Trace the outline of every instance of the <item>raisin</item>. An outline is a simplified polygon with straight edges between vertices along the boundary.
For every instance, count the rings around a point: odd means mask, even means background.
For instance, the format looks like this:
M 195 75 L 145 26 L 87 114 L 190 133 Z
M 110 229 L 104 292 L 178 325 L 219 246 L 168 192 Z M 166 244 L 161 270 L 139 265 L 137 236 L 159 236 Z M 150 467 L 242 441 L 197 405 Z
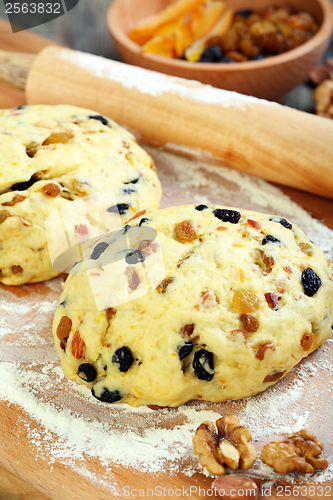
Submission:
M 108 120 L 102 116 L 100 115 L 96 115 L 92 116 L 89 116 L 89 119 L 93 119 L 98 120 L 104 125 L 108 125 Z
M 178 348 L 178 353 L 180 360 L 181 360 L 187 357 L 192 352 L 193 348 L 193 344 L 190 340 L 189 342 L 187 342 Z
M 256 262 L 262 270 L 264 272 L 268 274 L 272 271 L 273 266 L 275 263 L 275 259 L 271 256 L 267 256 L 260 248 L 258 251 L 258 261 Z
M 174 281 L 175 277 L 170 277 L 166 278 L 157 286 L 156 291 L 159 293 L 165 293 L 168 286 L 168 285 Z
M 126 263 L 132 265 L 134 265 L 140 262 L 144 262 L 144 261 L 146 257 L 144 253 L 140 250 L 133 250 L 135 251 L 130 251 L 125 258 Z
M 108 321 L 112 320 L 115 317 L 117 310 L 111 307 L 105 310 L 105 314 Z
M 122 372 L 127 372 L 132 365 L 134 361 L 133 355 L 128 347 L 124 346 L 116 350 L 112 358 L 112 362 L 116 364 L 119 364 L 119 370 Z
M 61 306 L 65 308 L 67 304 L 67 300 L 66 299 L 60 303 L 59 306 Z
M 123 189 L 123 194 L 128 194 L 135 193 L 136 191 L 136 190 L 128 188 L 127 189 Z
M 77 371 L 77 375 L 83 380 L 87 382 L 91 382 L 95 380 L 97 376 L 97 373 L 93 365 L 89 363 L 84 363 L 80 364 Z
M 300 342 L 301 346 L 302 347 L 304 351 L 309 351 L 313 344 L 315 343 L 315 344 L 317 348 L 317 339 L 315 334 L 311 332 L 304 335 L 303 336 Z
M 251 333 L 257 331 L 259 324 L 258 320 L 254 317 L 250 315 L 244 314 L 242 314 L 240 318 L 246 331 Z
M 108 247 L 109 245 L 105 242 L 101 242 L 97 244 L 93 250 L 90 257 L 91 260 L 97 260 Z
M 199 61 L 200 62 L 213 62 L 211 63 L 217 62 L 221 59 L 222 55 L 223 55 L 220 46 L 210 46 L 205 49 Z
M 257 359 L 262 360 L 264 359 L 266 350 L 269 349 L 273 350 L 274 352 L 276 349 L 276 347 L 274 343 L 268 343 L 261 345 L 257 350 L 256 355 L 255 355 Z
M 207 205 L 201 204 L 197 206 L 194 208 L 198 211 L 202 211 L 209 208 Z
M 62 339 L 60 343 L 60 347 L 65 353 L 66 349 L 66 348 L 68 337 L 64 338 L 63 341 Z
M 318 276 L 311 268 L 308 268 L 303 271 L 302 276 L 302 282 L 304 290 L 304 292 L 307 296 L 311 297 L 316 294 L 316 293 L 319 289 L 321 286 L 321 280 Z
M 104 387 L 101 394 L 97 396 L 93 387 L 91 391 L 93 396 L 97 399 L 102 402 L 110 403 L 114 403 L 121 400 L 123 397 L 118 390 L 110 392 L 106 387 Z
M 62 143 L 60 144 L 66 144 L 73 135 L 72 133 L 60 132 L 58 133 L 54 133 L 47 137 L 42 144 L 43 146 Z
M 282 378 L 285 373 L 285 371 L 281 372 L 277 372 L 273 374 L 269 375 L 265 377 L 264 382 L 275 382 Z
M 71 331 L 72 325 L 72 321 L 69 317 L 65 316 L 63 316 L 60 321 L 58 325 L 56 330 L 56 334 L 59 340 L 64 340 L 62 339 L 68 338 Z
M 236 11 L 234 15 L 235 17 L 237 16 L 241 16 L 245 19 L 247 19 L 255 12 L 251 9 L 243 9 Z
M 6 210 L 1 210 L 0 213 L 0 224 L 2 224 L 5 220 L 11 216 L 9 212 Z
M 31 143 L 30 145 L 26 146 L 26 153 L 29 158 L 33 158 L 36 155 L 38 146 L 36 143 Z
M 123 183 L 127 185 L 128 184 L 136 184 L 140 179 L 140 177 L 137 178 L 131 181 L 125 182 Z
M 59 186 L 55 184 L 50 183 L 45 185 L 44 185 L 42 189 L 46 195 L 54 198 L 57 197 L 61 190 Z
M 278 299 L 277 295 L 273 292 L 271 293 L 265 293 L 265 298 L 270 308 L 275 309 L 278 303 Z
M 190 337 L 192 334 L 194 330 L 195 324 L 188 324 L 181 328 L 180 332 L 183 336 L 188 337 Z
M 11 190 L 14 191 L 25 191 L 35 183 L 37 182 L 37 179 L 32 176 L 28 181 L 16 183 L 11 186 Z
M 14 267 L 13 265 L 11 269 L 13 274 L 22 274 L 23 272 L 23 270 L 21 266 L 19 265 L 15 265 Z
M 139 276 L 137 272 L 132 268 L 127 267 L 125 271 L 125 275 L 127 276 L 129 284 L 129 288 L 133 291 L 137 289 L 141 281 Z
M 174 230 L 175 236 L 178 241 L 182 243 L 185 243 L 194 241 L 197 237 L 196 228 L 197 226 L 195 222 L 191 220 L 185 220 L 175 225 Z
M 4 206 L 9 206 L 11 207 L 23 201 L 24 201 L 25 197 L 21 196 L 23 195 L 18 195 L 16 194 L 11 201 L 3 203 L 1 204 Z
M 196 375 L 200 380 L 204 380 L 209 381 L 213 379 L 214 375 L 214 367 L 213 354 L 205 349 L 200 349 L 194 354 L 193 367 L 194 371 Z
M 274 217 L 269 220 L 280 224 L 284 227 L 288 229 L 292 229 L 292 224 L 285 219 L 283 218 L 278 217 Z
M 143 226 L 141 225 L 150 221 L 149 220 L 148 218 L 147 218 L 143 218 L 140 220 L 139 227 Z
M 238 223 L 241 217 L 241 216 L 240 212 L 232 210 L 224 209 L 217 209 L 213 211 L 214 216 L 223 221 L 224 222 L 229 222 L 234 224 Z
M 121 215 L 125 214 L 125 213 L 128 209 L 130 206 L 130 204 L 121 203 L 110 207 L 107 210 L 107 212 L 112 213 L 118 213 Z
M 269 234 L 270 235 L 265 236 L 262 241 L 262 245 L 265 245 L 270 242 L 275 243 L 280 243 L 280 240 L 273 236 Z
M 254 293 L 246 291 L 235 291 L 233 298 L 233 304 L 236 309 L 241 313 L 247 313 L 256 311 L 259 307 L 259 301 L 257 297 Z

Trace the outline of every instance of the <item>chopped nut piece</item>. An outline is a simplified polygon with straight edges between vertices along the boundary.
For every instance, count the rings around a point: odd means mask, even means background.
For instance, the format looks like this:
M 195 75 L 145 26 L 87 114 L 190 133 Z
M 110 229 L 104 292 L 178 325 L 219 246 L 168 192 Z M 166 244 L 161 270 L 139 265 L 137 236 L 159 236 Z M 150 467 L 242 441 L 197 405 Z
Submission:
M 58 122 L 55 120 L 41 120 L 35 124 L 35 126 L 41 128 L 45 128 L 53 130 L 58 126 Z
M 174 281 L 175 277 L 170 277 L 166 278 L 157 286 L 156 291 L 159 293 L 165 293 L 167 289 L 168 285 Z
M 247 500 L 245 499 L 257 500 L 259 493 L 259 489 L 257 485 L 253 479 L 239 475 L 233 475 L 229 474 L 224 476 L 221 476 L 215 480 L 212 484 L 212 489 L 217 491 L 217 495 L 221 496 L 225 500 Z
M 275 309 L 278 303 L 278 299 L 277 295 L 273 292 L 269 292 L 271 293 L 265 293 L 265 298 L 268 304 L 271 309 Z
M 275 382 L 282 378 L 285 373 L 285 371 L 281 372 L 277 372 L 270 375 L 267 375 L 264 380 L 265 383 Z
M 85 346 L 85 343 L 81 337 L 79 332 L 77 329 L 74 334 L 72 339 L 71 346 L 71 351 L 73 355 L 76 359 L 81 359 L 83 355 L 83 351 Z
M 125 275 L 127 276 L 129 284 L 129 288 L 133 291 L 137 289 L 141 281 L 139 276 L 137 272 L 132 268 L 131 267 L 127 267 L 125 271 Z
M 214 292 L 210 290 L 206 290 L 201 292 L 201 298 L 202 304 L 204 309 L 213 308 L 218 306 L 218 302 L 219 302 Z
M 205 421 L 199 426 L 193 439 L 194 448 L 194 452 L 200 455 L 200 462 L 202 466 L 207 467 L 208 471 L 217 475 L 222 475 L 226 473 L 225 465 L 235 471 L 239 467 L 245 469 L 249 469 L 254 463 L 257 457 L 257 453 L 254 446 L 248 442 L 252 439 L 251 431 L 245 427 L 241 426 L 237 416 L 229 416 L 220 418 L 216 422 L 216 428 L 213 422 Z
M 319 456 L 323 449 L 323 444 L 317 440 L 316 436 L 311 432 L 306 430 L 302 430 L 285 439 L 272 442 L 263 447 L 261 451 L 261 459 L 265 464 L 270 466 L 277 472 L 281 474 L 286 474 L 296 470 L 307 473 L 312 473 L 317 469 L 326 469 L 328 465 L 327 459 Z

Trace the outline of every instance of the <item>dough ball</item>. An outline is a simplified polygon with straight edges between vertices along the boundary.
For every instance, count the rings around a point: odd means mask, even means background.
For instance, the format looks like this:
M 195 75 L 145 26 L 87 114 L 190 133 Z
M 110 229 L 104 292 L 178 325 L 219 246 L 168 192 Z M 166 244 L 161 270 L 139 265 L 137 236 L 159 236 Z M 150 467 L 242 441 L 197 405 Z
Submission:
M 152 158 L 136 143 L 133 136 L 110 119 L 99 115 L 94 111 L 66 105 L 44 106 L 24 106 L 14 109 L 0 111 L 0 282 L 9 285 L 17 285 L 47 280 L 59 274 L 51 265 L 47 244 L 45 222 L 49 215 L 69 202 L 108 189 L 112 189 L 118 210 L 124 221 L 131 217 L 136 211 L 148 208 L 157 208 L 161 197 L 161 189 Z
M 116 305 L 106 300 L 104 310 L 97 310 L 94 297 L 99 293 L 105 298 L 110 289 L 121 282 L 122 276 L 108 273 L 107 287 L 103 275 L 109 269 L 101 267 L 94 273 L 94 294 L 86 273 L 71 274 L 67 279 L 54 319 L 53 330 L 55 343 L 66 377 L 91 387 L 93 396 L 106 403 L 121 401 L 133 406 L 143 405 L 177 406 L 195 399 L 219 402 L 252 396 L 262 391 L 286 375 L 301 360 L 326 341 L 331 334 L 333 285 L 331 264 L 323 253 L 301 230 L 282 218 L 246 210 L 200 205 L 169 208 L 146 214 L 131 221 L 128 225 L 154 228 L 159 238 L 152 242 L 141 241 L 130 253 L 141 252 L 145 256 L 136 263 L 126 258 L 119 264 L 130 300 Z M 158 253 L 163 254 L 164 270 L 159 283 L 140 296 L 139 291 L 144 284 L 144 274 Z M 99 279 L 101 284 L 100 289 L 95 285 Z

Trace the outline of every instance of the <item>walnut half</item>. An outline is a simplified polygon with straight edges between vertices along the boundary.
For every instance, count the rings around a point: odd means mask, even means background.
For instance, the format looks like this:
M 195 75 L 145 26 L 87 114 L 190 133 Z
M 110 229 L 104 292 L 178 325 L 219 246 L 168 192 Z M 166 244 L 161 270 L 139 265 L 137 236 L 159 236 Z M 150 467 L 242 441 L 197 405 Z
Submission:
M 252 434 L 250 430 L 241 425 L 237 416 L 228 416 L 220 418 L 216 422 L 216 427 L 213 422 L 205 421 L 199 426 L 193 439 L 194 448 L 194 452 L 200 456 L 200 462 L 202 466 L 207 468 L 209 472 L 218 475 L 223 475 L 227 473 L 224 465 L 235 471 L 239 466 L 243 469 L 249 469 L 253 465 L 257 458 L 257 453 L 254 446 L 248 442 L 252 439 Z
M 281 474 L 286 474 L 296 470 L 307 473 L 312 473 L 317 469 L 325 469 L 329 466 L 326 459 L 319 456 L 323 449 L 323 444 L 317 440 L 315 434 L 307 430 L 302 430 L 283 440 L 279 440 L 269 443 L 262 448 L 261 453 L 261 459 L 265 464 L 270 466 L 277 472 Z

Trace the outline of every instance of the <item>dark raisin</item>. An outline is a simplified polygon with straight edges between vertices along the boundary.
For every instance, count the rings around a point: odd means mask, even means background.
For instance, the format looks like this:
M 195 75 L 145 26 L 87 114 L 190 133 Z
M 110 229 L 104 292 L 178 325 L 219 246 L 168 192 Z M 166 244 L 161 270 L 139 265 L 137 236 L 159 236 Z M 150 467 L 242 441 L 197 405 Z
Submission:
M 205 349 L 200 349 L 195 353 L 193 363 L 193 368 L 197 377 L 201 380 L 209 381 L 213 379 L 214 375 L 214 367 L 213 354 Z
M 87 382 L 91 382 L 95 380 L 97 375 L 97 373 L 93 365 L 89 363 L 84 363 L 80 364 L 77 371 L 77 375 L 83 380 Z
M 253 60 L 261 60 L 265 58 L 265 55 L 261 53 L 260 53 L 256 55 L 252 58 L 250 59 Z
M 140 221 L 139 226 L 140 228 L 142 224 L 149 222 L 149 219 L 147 218 L 142 218 Z
M 37 182 L 37 179 L 32 176 L 29 180 L 24 182 L 16 183 L 11 186 L 11 190 L 14 191 L 25 191 L 35 183 Z
M 178 353 L 180 360 L 181 360 L 187 357 L 192 352 L 193 348 L 193 344 L 190 340 L 189 342 L 186 342 L 185 344 L 178 348 Z
M 140 177 L 137 178 L 131 181 L 125 182 L 123 183 L 127 185 L 128 184 L 136 184 L 140 179 Z
M 199 62 L 218 62 L 222 56 L 222 52 L 221 48 L 217 45 L 207 47 L 204 51 Z
M 25 107 L 25 105 L 20 105 L 22 106 L 19 106 L 14 109 L 19 110 L 26 108 Z
M 174 281 L 175 277 L 170 277 L 166 278 L 157 286 L 156 291 L 159 293 L 165 293 L 168 286 L 168 285 Z
M 321 286 L 321 280 L 318 276 L 311 268 L 308 268 L 303 271 L 302 276 L 302 282 L 304 290 L 304 293 L 308 296 L 312 297 L 318 291 Z
M 123 227 L 123 234 L 126 234 L 129 229 L 131 229 L 131 226 L 127 224 Z
M 125 258 L 126 263 L 132 265 L 136 264 L 140 262 L 144 262 L 144 261 L 146 257 L 144 253 L 145 252 L 143 252 L 139 250 L 134 250 L 136 251 L 130 251 Z
M 108 120 L 102 116 L 98 115 L 93 115 L 95 116 L 89 116 L 89 119 L 93 119 L 101 121 L 102 124 L 104 125 L 108 125 Z
M 203 204 L 201 204 L 197 206 L 194 208 L 198 211 L 202 211 L 209 208 L 209 207 Z
M 119 212 L 120 215 L 123 215 L 127 211 L 130 206 L 130 204 L 121 203 L 110 207 L 107 210 L 107 212 L 111 213 L 115 213 Z
M 134 361 L 133 355 L 128 347 L 124 346 L 116 350 L 112 358 L 112 362 L 118 364 L 119 364 L 119 370 L 122 372 L 127 372 L 132 365 Z
M 118 390 L 114 391 L 110 391 L 105 387 L 102 392 L 99 396 L 97 396 L 93 387 L 91 391 L 93 396 L 97 399 L 102 402 L 110 403 L 114 403 L 121 400 L 123 397 Z
M 238 16 L 242 16 L 243 18 L 247 19 L 255 12 L 251 9 L 243 9 L 235 12 L 234 17 Z
M 97 244 L 93 250 L 90 257 L 91 260 L 97 260 L 106 249 L 109 245 L 105 242 L 101 242 Z
M 67 304 L 67 300 L 66 299 L 59 304 L 59 305 L 65 307 Z
M 269 220 L 280 224 L 284 227 L 288 229 L 292 229 L 292 224 L 285 219 L 283 218 L 278 217 L 274 217 Z
M 60 342 L 60 347 L 64 352 L 66 351 L 66 347 L 68 338 L 69 337 L 65 338 Z
M 220 58 L 219 63 L 235 63 L 235 62 L 231 57 L 224 55 Z
M 280 243 L 280 240 L 273 236 L 269 234 L 270 235 L 265 236 L 263 240 L 262 239 L 262 244 L 265 245 L 270 242 L 275 243 Z
M 128 194 L 135 193 L 136 191 L 135 189 L 125 188 L 127 189 L 123 189 L 123 194 Z
M 234 224 L 238 223 L 241 217 L 241 214 L 237 211 L 225 209 L 217 209 L 213 211 L 214 216 L 223 221 L 224 222 L 229 222 Z

